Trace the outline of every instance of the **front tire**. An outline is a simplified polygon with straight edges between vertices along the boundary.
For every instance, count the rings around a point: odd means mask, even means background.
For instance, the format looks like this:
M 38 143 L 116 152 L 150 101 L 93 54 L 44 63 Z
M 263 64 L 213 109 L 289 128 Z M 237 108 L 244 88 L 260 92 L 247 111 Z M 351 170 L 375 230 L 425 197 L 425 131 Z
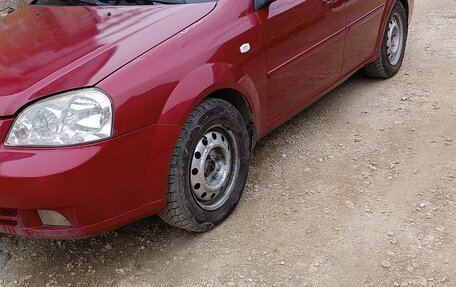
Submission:
M 365 70 L 368 75 L 374 78 L 380 78 L 387 79 L 396 75 L 400 69 L 404 58 L 408 33 L 408 25 L 406 12 L 401 2 L 398 1 L 395 5 L 389 19 L 384 36 L 379 57 L 373 62 L 365 66 Z
M 185 124 L 175 147 L 170 168 L 166 210 L 160 213 L 160 217 L 166 222 L 176 227 L 195 232 L 204 232 L 211 229 L 226 219 L 234 210 L 242 194 L 247 179 L 250 153 L 249 135 L 245 122 L 236 108 L 226 101 L 219 99 L 207 99 L 196 107 Z

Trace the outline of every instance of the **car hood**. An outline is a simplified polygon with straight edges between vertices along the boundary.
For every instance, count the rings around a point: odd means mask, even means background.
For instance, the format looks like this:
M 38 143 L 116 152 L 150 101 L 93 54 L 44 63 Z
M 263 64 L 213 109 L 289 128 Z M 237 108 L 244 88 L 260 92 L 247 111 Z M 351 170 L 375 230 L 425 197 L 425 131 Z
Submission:
M 212 11 L 216 4 L 215 2 L 194 4 L 108 7 L 86 6 L 69 7 L 55 6 L 29 6 L 15 13 L 0 19 L 0 117 L 12 116 L 26 103 L 48 95 L 71 89 L 94 85 L 124 65 L 188 27 Z

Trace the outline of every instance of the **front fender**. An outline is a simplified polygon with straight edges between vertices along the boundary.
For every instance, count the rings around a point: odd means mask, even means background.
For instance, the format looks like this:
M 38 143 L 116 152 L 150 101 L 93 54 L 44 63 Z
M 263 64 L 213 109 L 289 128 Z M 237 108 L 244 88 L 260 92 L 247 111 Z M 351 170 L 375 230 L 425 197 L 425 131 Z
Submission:
M 254 122 L 257 127 L 261 126 L 260 108 L 261 104 L 259 98 L 258 92 L 253 82 L 249 76 L 239 68 L 226 63 L 208 63 L 194 70 L 181 80 L 167 99 L 160 117 L 158 123 L 163 124 L 178 124 L 183 125 L 194 109 L 201 101 L 216 91 L 223 89 L 233 89 L 239 91 L 244 97 L 249 106 Z

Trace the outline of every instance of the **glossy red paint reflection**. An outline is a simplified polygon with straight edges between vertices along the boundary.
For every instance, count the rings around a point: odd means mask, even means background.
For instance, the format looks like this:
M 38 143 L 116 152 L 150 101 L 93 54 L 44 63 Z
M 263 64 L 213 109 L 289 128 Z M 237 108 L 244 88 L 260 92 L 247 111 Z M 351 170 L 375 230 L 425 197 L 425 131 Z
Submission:
M 30 6 L 12 15 L 0 20 L 0 93 L 0 116 L 11 116 L 25 103 L 44 96 L 71 89 L 94 85 L 124 65 L 203 17 L 213 9 L 215 3 L 205 3 L 200 5 L 178 6 L 165 6 L 93 7 L 46 7 Z
M 29 236 L 51 238 L 77 238 L 101 233 L 146 216 L 158 213 L 165 206 L 169 165 L 174 146 L 182 127 L 192 110 L 206 97 L 223 94 L 229 97 L 236 93 L 242 95 L 251 113 L 257 140 L 335 87 L 378 55 L 386 20 L 394 4 L 394 0 L 278 0 L 261 10 L 255 12 L 253 0 L 221 0 L 217 2 L 182 5 L 161 5 L 118 7 L 29 7 L 0 20 L 0 49 L 0 138 L 3 143 L 14 120 L 24 107 L 42 98 L 64 91 L 95 86 L 112 96 L 114 108 L 114 138 L 100 143 L 64 148 L 11 148 L 0 144 L 0 231 Z M 73 224 L 71 228 L 43 226 L 38 216 L 36 209 L 48 209 L 60 212 Z M 410 17 L 413 10 L 413 0 L 407 2 Z M 247 44 L 251 48 L 241 53 L 240 47 Z

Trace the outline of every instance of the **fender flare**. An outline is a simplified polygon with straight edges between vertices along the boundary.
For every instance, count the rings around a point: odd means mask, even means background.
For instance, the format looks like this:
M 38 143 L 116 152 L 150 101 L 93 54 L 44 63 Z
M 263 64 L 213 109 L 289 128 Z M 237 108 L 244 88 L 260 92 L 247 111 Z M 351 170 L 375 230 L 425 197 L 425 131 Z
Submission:
M 187 119 L 198 104 L 213 93 L 223 89 L 232 89 L 240 92 L 243 96 L 250 110 L 255 127 L 261 127 L 261 121 L 260 102 L 258 93 L 253 82 L 249 76 L 239 68 L 226 63 L 208 63 L 194 70 L 182 79 L 177 85 L 168 98 L 164 106 L 158 121 L 159 124 L 178 124 L 183 126 Z

